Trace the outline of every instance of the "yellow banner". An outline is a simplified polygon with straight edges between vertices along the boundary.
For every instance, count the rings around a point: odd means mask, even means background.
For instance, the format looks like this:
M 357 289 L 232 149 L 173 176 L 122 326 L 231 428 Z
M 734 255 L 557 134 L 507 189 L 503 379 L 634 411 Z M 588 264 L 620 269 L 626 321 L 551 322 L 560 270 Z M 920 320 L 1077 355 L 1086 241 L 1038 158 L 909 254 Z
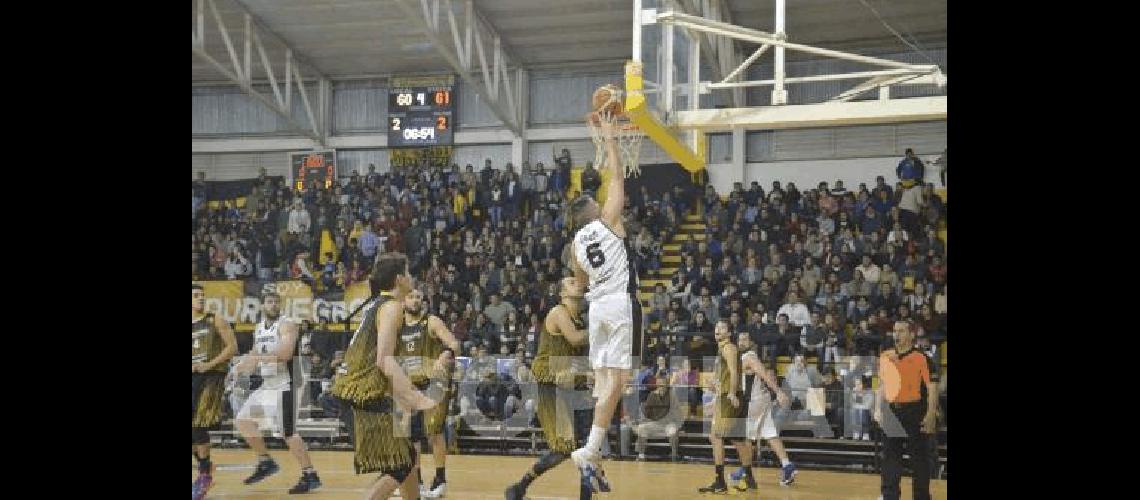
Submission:
M 353 317 L 347 330 L 344 323 L 347 315 L 365 302 L 371 293 L 367 282 L 354 283 L 345 291 L 324 292 L 315 297 L 310 286 L 300 281 L 261 282 L 254 280 L 246 281 L 200 281 L 206 295 L 206 311 L 218 315 L 234 326 L 235 332 L 252 332 L 260 316 L 262 306 L 261 295 L 274 290 L 281 298 L 282 315 L 298 321 L 308 321 L 315 327 L 322 318 L 328 320 L 328 330 L 333 331 L 353 331 L 360 322 L 360 313 Z

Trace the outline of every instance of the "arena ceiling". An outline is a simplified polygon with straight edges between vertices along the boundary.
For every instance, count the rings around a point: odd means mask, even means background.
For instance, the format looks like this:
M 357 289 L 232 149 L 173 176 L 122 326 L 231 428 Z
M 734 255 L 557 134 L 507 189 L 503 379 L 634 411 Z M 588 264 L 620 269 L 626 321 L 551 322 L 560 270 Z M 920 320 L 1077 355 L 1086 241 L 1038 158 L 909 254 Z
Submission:
M 286 44 L 292 48 L 306 78 L 315 71 L 334 79 L 452 70 L 419 25 L 407 17 L 394 0 L 215 0 L 215 4 L 241 59 L 245 10 L 260 27 L 281 39 L 264 41 L 266 56 L 277 66 L 285 59 Z M 478 15 L 500 35 L 504 49 L 513 60 L 526 67 L 558 67 L 565 64 L 616 63 L 627 58 L 631 45 L 631 0 L 473 0 Z M 893 28 L 917 41 L 923 49 L 946 46 L 947 0 L 791 0 L 787 2 L 787 31 L 789 41 L 848 51 L 871 50 L 911 50 L 889 32 L 862 1 L 874 7 Z M 773 29 L 774 0 L 725 0 L 735 24 L 768 31 Z M 205 51 L 219 61 L 228 61 L 227 51 L 209 9 L 205 9 Z M 193 55 L 192 79 L 195 83 L 227 81 L 213 66 Z M 451 2 L 457 19 L 466 19 L 464 0 Z M 252 73 L 254 81 L 266 78 L 264 70 L 255 62 Z M 196 25 L 199 1 L 192 1 L 192 26 Z M 261 55 L 255 52 L 251 56 L 256 62 Z M 790 51 L 789 60 L 799 55 Z

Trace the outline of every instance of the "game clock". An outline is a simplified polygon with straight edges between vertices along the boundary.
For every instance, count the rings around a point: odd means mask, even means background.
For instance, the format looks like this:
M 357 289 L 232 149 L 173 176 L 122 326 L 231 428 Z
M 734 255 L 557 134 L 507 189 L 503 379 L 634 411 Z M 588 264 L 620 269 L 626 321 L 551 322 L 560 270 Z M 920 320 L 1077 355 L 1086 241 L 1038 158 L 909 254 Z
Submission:
M 388 111 L 388 146 L 393 147 L 452 145 L 454 141 L 454 129 L 455 93 L 454 77 L 393 77 L 389 95 Z

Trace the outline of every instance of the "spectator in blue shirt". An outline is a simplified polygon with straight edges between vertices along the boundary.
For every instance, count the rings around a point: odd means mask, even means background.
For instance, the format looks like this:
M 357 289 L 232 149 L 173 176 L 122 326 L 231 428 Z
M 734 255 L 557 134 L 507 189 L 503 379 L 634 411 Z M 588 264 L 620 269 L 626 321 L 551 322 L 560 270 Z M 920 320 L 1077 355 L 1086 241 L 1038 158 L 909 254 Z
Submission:
M 379 243 L 379 238 L 373 231 L 370 224 L 365 226 L 364 232 L 361 235 L 359 241 L 361 251 L 363 256 L 370 261 L 372 260 L 376 253 Z
M 905 153 L 906 157 L 900 161 L 896 168 L 896 174 L 905 187 L 909 187 L 917 183 L 921 183 L 924 178 L 924 163 L 916 156 L 911 148 L 906 148 Z

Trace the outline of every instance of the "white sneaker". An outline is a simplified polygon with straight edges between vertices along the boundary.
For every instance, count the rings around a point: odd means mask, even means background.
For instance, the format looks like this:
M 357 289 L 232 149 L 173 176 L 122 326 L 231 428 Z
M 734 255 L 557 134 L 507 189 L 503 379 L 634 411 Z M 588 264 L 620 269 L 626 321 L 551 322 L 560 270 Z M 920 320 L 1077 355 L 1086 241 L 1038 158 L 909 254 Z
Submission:
M 600 457 L 597 453 L 593 453 L 584 447 L 571 453 L 571 457 L 581 474 L 585 485 L 589 485 L 590 489 L 594 492 L 608 492 L 612 490 L 604 471 L 598 463 Z
M 639 453 L 637 457 L 637 460 L 641 461 L 645 461 L 647 459 L 645 454 L 643 453 Z
M 597 468 L 598 462 L 601 458 L 599 454 L 590 452 L 587 448 L 581 448 L 571 452 L 571 457 L 577 467 L 581 469 L 584 468 Z
M 867 441 L 871 440 L 870 436 L 868 433 L 864 433 L 861 438 L 865 441 Z
M 441 498 L 444 496 L 446 489 L 447 482 L 442 483 L 434 489 L 428 489 L 428 486 L 421 485 L 421 497 L 430 499 Z

